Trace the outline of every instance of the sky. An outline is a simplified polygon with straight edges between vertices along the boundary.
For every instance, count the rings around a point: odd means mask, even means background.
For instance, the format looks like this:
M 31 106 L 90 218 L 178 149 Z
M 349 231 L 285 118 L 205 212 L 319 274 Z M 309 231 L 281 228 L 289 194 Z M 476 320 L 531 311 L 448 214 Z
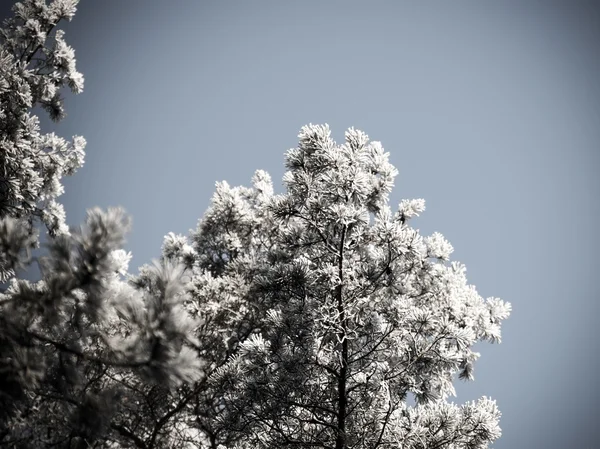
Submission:
M 468 277 L 483 297 L 496 296 L 512 303 L 513 313 L 504 325 L 501 345 L 480 344 L 474 382 L 457 384 L 457 403 L 487 395 L 498 401 L 503 432 L 494 449 L 599 447 L 600 390 L 596 379 L 600 367 L 597 322 L 600 311 L 595 269 L 600 251 L 597 224 L 600 217 L 600 148 L 600 5 L 592 1 L 382 1 L 222 2 L 216 1 L 83 0 L 73 21 L 65 26 L 67 42 L 75 48 L 78 68 L 85 76 L 84 93 L 66 98 L 67 119 L 55 126 L 42 119 L 45 131 L 55 129 L 60 136 L 83 135 L 88 142 L 85 166 L 65 181 L 66 191 L 62 198 L 70 225 L 81 224 L 89 207 L 123 206 L 134 220 L 126 249 L 133 251 L 132 268 L 158 257 L 163 236 L 170 231 L 187 234 L 207 208 L 216 181 L 225 180 L 232 185 L 248 185 L 255 170 L 264 168 L 272 175 L 277 193 L 283 191 L 284 151 L 295 146 L 302 124 L 329 123 L 335 140 L 342 142 L 345 128 L 355 126 L 382 143 L 399 172 L 390 202 L 393 208 L 404 198 L 425 198 L 428 210 L 412 224 L 426 235 L 439 230 L 455 247 L 453 258 L 467 264 Z M 12 2 L 4 0 L 1 12 L 5 18 Z

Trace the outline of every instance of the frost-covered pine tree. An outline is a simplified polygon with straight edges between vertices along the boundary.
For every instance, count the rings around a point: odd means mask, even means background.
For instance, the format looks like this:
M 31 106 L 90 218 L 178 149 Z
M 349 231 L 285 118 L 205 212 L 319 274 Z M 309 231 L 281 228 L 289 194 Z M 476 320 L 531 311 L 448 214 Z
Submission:
M 64 31 L 58 28 L 61 21 L 71 20 L 76 11 L 78 0 L 56 0 L 47 5 L 45 1 L 35 0 L 26 0 L 13 6 L 14 16 L 5 21 L 0 31 L 0 217 L 16 217 L 32 223 L 34 218 L 41 220 L 52 234 L 68 232 L 63 206 L 55 200 L 63 193 L 62 176 L 72 174 L 83 164 L 85 139 L 75 135 L 70 143 L 53 133 L 44 134 L 40 132 L 39 120 L 32 112 L 33 108 L 40 107 L 47 111 L 53 120 L 58 121 L 65 115 L 61 90 L 66 85 L 76 94 L 83 90 L 83 75 L 77 71 L 74 50 L 64 41 Z
M 495 298 L 484 300 L 466 280 L 464 265 L 450 261 L 452 247 L 439 232 L 423 238 L 409 223 L 425 209 L 424 200 L 403 200 L 393 213 L 387 203 L 396 173 L 381 145 L 355 129 L 348 130 L 341 146 L 331 139 L 329 127 L 309 125 L 301 129 L 299 146 L 287 152 L 286 194 L 275 196 L 267 174 L 258 171 L 253 189 L 232 188 L 220 183 L 212 205 L 192 239 L 195 246 L 186 251 L 194 271 L 191 307 L 206 318 L 218 317 L 224 353 L 229 359 L 210 375 L 209 383 L 219 391 L 211 408 L 196 409 L 197 422 L 210 438 L 215 449 L 221 435 L 224 447 L 410 448 L 484 448 L 500 436 L 499 413 L 493 400 L 485 398 L 459 406 L 447 401 L 454 394 L 453 378 L 473 379 L 473 364 L 480 355 L 471 349 L 478 340 L 500 341 L 500 322 L 509 315 L 511 305 Z M 416 406 L 406 403 L 409 392 L 416 398 Z M 183 240 L 179 245 L 179 258 L 186 253 Z
M 164 261 L 147 270 L 145 276 L 149 288 L 142 288 L 128 282 L 127 267 L 130 256 L 122 248 L 129 221 L 121 209 L 91 209 L 82 227 L 68 229 L 62 206 L 55 200 L 62 192 L 61 177 L 72 173 L 83 164 L 85 139 L 75 136 L 71 144 L 53 134 L 41 134 L 37 117 L 31 111 L 41 105 L 56 121 L 64 115 L 60 89 L 67 84 L 76 94 L 83 88 L 83 77 L 75 68 L 74 52 L 64 41 L 64 32 L 57 28 L 63 19 L 70 20 L 75 12 L 77 0 L 25 0 L 14 5 L 14 17 L 5 22 L 0 35 L 0 281 L 3 285 L 0 291 L 0 446 L 15 448 L 48 448 L 128 447 L 143 441 L 132 430 L 122 425 L 124 418 L 144 412 L 124 384 L 134 377 L 141 388 L 149 390 L 159 385 L 167 391 L 203 377 L 203 372 L 193 332 L 196 323 L 183 307 L 186 296 L 183 265 Z M 42 255 L 33 259 L 30 250 L 38 246 L 36 226 L 41 223 L 49 230 L 48 242 Z M 19 269 L 27 270 L 33 262 L 39 265 L 41 278 L 37 283 L 18 278 Z M 159 441 L 158 434 L 150 434 L 152 443 Z

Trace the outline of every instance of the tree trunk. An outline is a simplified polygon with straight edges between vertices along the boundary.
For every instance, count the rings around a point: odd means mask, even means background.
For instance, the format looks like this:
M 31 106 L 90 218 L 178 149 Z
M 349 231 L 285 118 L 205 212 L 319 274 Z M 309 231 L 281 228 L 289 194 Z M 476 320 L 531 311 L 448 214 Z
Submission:
M 337 428 L 336 449 L 346 449 L 346 443 L 345 422 L 347 406 L 347 397 L 346 388 L 348 369 L 348 342 L 346 336 L 346 320 L 343 299 L 343 262 L 346 227 L 344 227 L 341 238 L 338 265 L 338 270 L 339 284 L 336 291 L 337 301 L 337 307 L 342 329 L 339 334 L 341 342 L 341 366 L 338 381 L 338 397 Z

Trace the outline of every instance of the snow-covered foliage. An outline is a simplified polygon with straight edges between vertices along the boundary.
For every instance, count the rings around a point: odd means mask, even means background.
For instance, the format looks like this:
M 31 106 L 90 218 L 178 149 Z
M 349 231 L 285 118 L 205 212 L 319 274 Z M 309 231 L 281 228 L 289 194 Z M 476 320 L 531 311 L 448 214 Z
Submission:
M 34 282 L 13 278 L 9 287 L 0 297 L 1 345 L 0 353 L 1 375 L 0 389 L 5 420 L 1 423 L 0 436 L 9 435 L 11 441 L 28 442 L 26 447 L 45 447 L 66 438 L 90 442 L 104 437 L 127 398 L 124 380 L 134 376 L 143 385 L 159 384 L 168 389 L 200 379 L 204 374 L 201 361 L 195 349 L 197 340 L 192 335 L 197 323 L 182 307 L 188 298 L 183 277 L 184 266 L 166 261 L 147 270 L 148 289 L 135 288 L 119 275 L 127 258 L 121 247 L 128 225 L 126 217 L 120 209 L 94 210 L 89 211 L 85 225 L 67 235 L 57 236 L 50 240 L 48 255 L 40 260 L 42 280 Z
M 61 91 L 66 85 L 74 94 L 83 91 L 83 75 L 76 70 L 74 51 L 64 40 L 64 31 L 57 28 L 61 20 L 71 20 L 76 10 L 78 0 L 56 0 L 47 5 L 45 1 L 35 0 L 25 0 L 13 6 L 14 16 L 5 21 L 0 31 L 0 217 L 15 217 L 31 223 L 35 216 L 45 224 L 52 235 L 67 232 L 64 209 L 57 199 L 63 192 L 61 177 L 74 173 L 84 162 L 86 139 L 75 135 L 70 142 L 53 133 L 41 134 L 38 117 L 31 112 L 37 107 L 42 107 L 55 122 L 64 117 L 65 113 Z
M 143 389 L 150 391 L 158 385 L 167 392 L 205 377 L 193 332 L 198 322 L 183 308 L 189 295 L 184 276 L 185 266 L 166 260 L 145 271 L 146 287 L 131 285 L 127 271 L 131 255 L 122 248 L 129 221 L 121 209 L 90 209 L 85 224 L 78 229 L 68 230 L 63 207 L 55 200 L 63 191 L 61 178 L 74 172 L 83 164 L 85 140 L 76 135 L 70 143 L 52 133 L 42 134 L 33 108 L 42 107 L 57 121 L 65 115 L 60 90 L 67 85 L 75 94 L 83 89 L 83 77 L 76 69 L 73 49 L 66 44 L 59 21 L 73 18 L 77 4 L 76 0 L 54 0 L 49 4 L 40 0 L 26 0 L 13 6 L 14 17 L 6 21 L 0 31 L 0 234 L 0 429 L 0 446 L 16 448 L 77 447 L 120 447 L 119 438 L 130 441 L 131 434 L 120 424 L 134 413 L 130 411 L 128 381 L 133 380 Z M 32 250 L 39 246 L 37 227 L 40 222 L 49 230 L 48 242 L 42 256 L 32 257 Z M 42 278 L 36 282 L 17 278 L 20 271 L 28 269 L 34 262 L 38 265 Z M 159 434 L 151 435 L 149 441 L 160 441 Z

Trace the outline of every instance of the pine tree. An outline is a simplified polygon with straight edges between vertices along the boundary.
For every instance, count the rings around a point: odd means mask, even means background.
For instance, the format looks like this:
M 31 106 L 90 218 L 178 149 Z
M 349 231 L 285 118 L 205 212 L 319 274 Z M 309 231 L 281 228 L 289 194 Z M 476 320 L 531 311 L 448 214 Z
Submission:
M 71 143 L 53 133 L 40 134 L 39 120 L 32 112 L 33 108 L 40 107 L 47 111 L 52 120 L 59 121 L 65 116 L 64 103 L 61 93 L 63 87 L 68 86 L 74 94 L 83 91 L 83 75 L 76 70 L 74 51 L 64 40 L 64 31 L 58 28 L 62 20 L 71 20 L 75 13 L 78 0 L 55 0 L 48 6 L 45 1 L 27 0 L 13 6 L 14 16 L 5 21 L 0 31 L 0 217 L 11 217 L 20 218 L 31 225 L 35 219 L 41 220 L 52 235 L 69 232 L 65 222 L 64 208 L 55 199 L 63 193 L 62 177 L 73 173 L 83 164 L 84 158 L 85 139 L 75 135 Z M 13 272 L 5 269 L 2 273 L 5 281 Z
M 140 442 L 139 437 L 120 425 L 124 415 L 142 413 L 144 408 L 131 406 L 127 380 L 134 379 L 143 388 L 149 390 L 160 384 L 167 391 L 202 377 L 203 372 L 192 330 L 196 324 L 182 306 L 187 294 L 183 277 L 185 266 L 165 261 L 146 271 L 148 289 L 131 285 L 127 279 L 127 266 L 130 256 L 122 248 L 130 220 L 121 209 L 90 209 L 85 225 L 68 230 L 63 207 L 55 200 L 63 191 L 60 178 L 73 172 L 83 164 L 85 140 L 75 136 L 71 144 L 53 134 L 41 134 L 37 117 L 31 113 L 34 107 L 41 106 L 56 121 L 64 116 L 61 88 L 67 84 L 75 94 L 83 89 L 83 77 L 75 68 L 74 50 L 64 42 L 64 32 L 58 28 L 60 20 L 71 20 L 76 10 L 77 0 L 55 0 L 49 4 L 39 0 L 26 0 L 13 6 L 14 17 L 6 21 L 0 33 L 0 282 L 4 283 L 0 296 L 0 445 L 17 448 L 64 447 L 69 448 L 103 447 Z M 32 258 L 31 250 L 39 246 L 36 226 L 41 223 L 48 229 L 48 242 L 42 256 Z M 40 266 L 41 280 L 34 282 L 18 278 L 18 271 L 28 269 L 34 262 Z
M 479 355 L 471 349 L 478 340 L 500 341 L 500 322 L 509 315 L 510 305 L 496 298 L 482 299 L 473 286 L 467 284 L 464 265 L 448 261 L 453 247 L 438 233 L 423 238 L 409 223 L 424 210 L 424 200 L 403 200 L 394 214 L 387 205 L 396 172 L 379 142 L 370 142 L 364 133 L 350 128 L 341 146 L 332 141 L 328 127 L 308 125 L 301 130 L 299 146 L 287 152 L 286 194 L 273 196 L 271 187 L 260 189 L 262 208 L 246 200 L 242 190 L 220 185 L 213 206 L 194 239 L 199 243 L 208 233 L 211 245 L 199 245 L 199 257 L 210 258 L 209 268 L 198 275 L 230 282 L 232 273 L 244 280 L 235 287 L 236 312 L 248 311 L 254 317 L 245 340 L 237 336 L 237 350 L 212 377 L 212 385 L 227 385 L 220 396 L 215 419 L 239 447 L 406 448 L 483 448 L 500 436 L 499 413 L 493 401 L 486 398 L 459 406 L 446 401 L 454 392 L 453 375 L 472 380 L 473 364 Z M 216 299 L 231 298 L 225 285 Z M 414 408 L 406 403 L 409 392 L 417 399 Z

